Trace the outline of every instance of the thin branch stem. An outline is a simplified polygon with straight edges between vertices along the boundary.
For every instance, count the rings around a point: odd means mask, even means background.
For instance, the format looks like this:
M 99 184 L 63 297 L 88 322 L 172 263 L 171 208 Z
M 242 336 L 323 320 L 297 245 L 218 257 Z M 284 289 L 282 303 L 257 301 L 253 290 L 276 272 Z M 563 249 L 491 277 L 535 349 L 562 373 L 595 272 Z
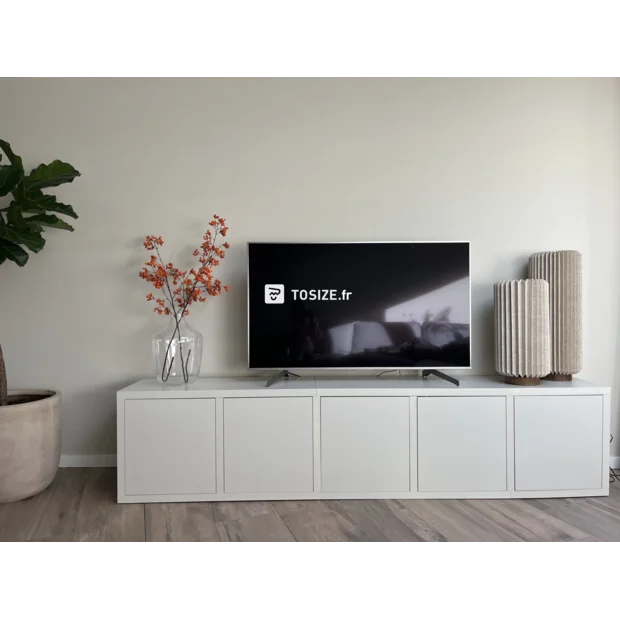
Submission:
M 162 379 L 165 383 L 171 374 L 172 366 L 175 357 L 173 356 L 165 378 L 164 377 L 164 369 L 167 361 L 171 346 L 174 341 L 175 336 L 178 332 L 179 338 L 179 351 L 184 382 L 187 383 L 188 379 L 185 367 L 183 362 L 182 341 L 180 329 L 180 323 L 182 316 L 180 318 L 177 313 L 174 301 L 174 296 L 169 283 L 168 274 L 164 279 L 167 290 L 168 289 L 169 299 L 164 289 L 163 293 L 171 307 L 170 309 L 175 319 L 175 328 L 168 344 L 164 358 L 164 366 L 162 369 Z M 161 265 L 165 271 L 166 267 L 161 257 L 158 247 L 154 246 Z
M 174 303 L 174 297 L 169 284 L 168 277 L 167 275 L 165 278 L 166 287 L 169 293 L 169 298 L 167 297 L 168 301 L 171 306 L 171 311 L 176 315 L 176 307 Z M 157 246 L 154 246 L 161 265 L 165 269 L 165 264 L 164 264 Z M 165 297 L 166 295 L 165 290 L 163 292 Z
M 185 361 L 185 368 L 184 379 L 186 383 L 188 382 L 189 378 L 188 366 L 191 353 L 192 349 L 190 348 L 187 354 L 187 357 Z
M 189 293 L 185 297 L 185 302 L 181 311 L 181 316 L 184 316 L 185 311 L 189 304 L 191 303 L 192 295 L 198 284 L 198 280 L 194 280 L 194 283 Z M 211 252 L 207 258 L 207 262 L 212 259 L 215 254 L 214 250 L 211 250 Z M 213 246 L 218 234 L 217 228 L 213 240 Z
M 7 381 L 6 368 L 3 355 L 2 347 L 0 345 L 0 406 L 6 405 L 8 401 L 8 390 Z
M 164 374 L 166 371 L 167 360 L 165 358 L 162 368 L 162 380 L 163 382 L 167 382 L 171 373 L 172 366 L 174 362 L 175 356 L 173 355 L 168 368 L 164 378 Z

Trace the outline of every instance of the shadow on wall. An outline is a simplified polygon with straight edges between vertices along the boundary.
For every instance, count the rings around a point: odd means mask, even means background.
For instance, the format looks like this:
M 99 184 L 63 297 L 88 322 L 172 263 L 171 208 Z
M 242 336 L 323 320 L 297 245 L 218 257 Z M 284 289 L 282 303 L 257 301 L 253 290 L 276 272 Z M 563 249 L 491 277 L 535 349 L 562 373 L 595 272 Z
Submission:
M 529 260 L 531 253 L 523 255 L 520 259 L 520 264 L 522 265 L 518 271 L 518 273 L 514 275 L 514 277 L 509 279 L 525 279 L 529 277 L 528 268 L 529 270 Z
M 239 368 L 239 366 L 247 367 L 248 360 L 247 339 L 248 321 L 247 282 L 245 274 L 236 274 L 232 277 L 228 277 L 227 282 L 232 286 L 227 296 L 227 310 L 223 329 L 225 345 L 223 349 L 225 357 L 224 361 L 226 368 Z
M 486 374 L 493 374 L 495 366 L 494 319 L 494 306 L 492 294 L 492 286 L 486 285 L 480 285 L 472 286 L 472 300 L 485 299 L 484 305 L 477 305 L 475 312 L 477 321 L 479 320 L 479 328 L 474 330 L 474 341 L 476 344 L 477 352 L 488 366 L 480 371 Z M 472 367 L 475 363 L 472 357 Z M 489 289 L 492 295 L 489 298 Z
M 128 385 L 142 378 L 142 376 L 126 377 L 120 381 L 100 384 L 96 389 L 85 390 L 81 391 L 69 390 L 62 395 L 63 401 L 62 409 L 63 425 L 63 455 L 70 454 L 116 454 L 116 393 Z M 79 445 L 79 450 L 73 447 Z
M 127 241 L 126 248 L 131 250 L 131 258 L 125 263 L 119 266 L 116 277 L 124 285 L 114 287 L 117 294 L 116 305 L 131 321 L 132 328 L 123 338 L 114 333 L 113 346 L 117 348 L 116 357 L 125 361 L 125 370 L 142 369 L 143 376 L 150 376 L 155 373 L 151 348 L 151 341 L 154 336 L 164 330 L 168 321 L 155 316 L 152 309 L 145 300 L 147 293 L 152 292 L 152 287 L 139 279 L 138 274 L 143 265 L 149 258 L 149 253 L 143 248 L 144 236 Z M 128 295 L 123 291 L 132 291 Z

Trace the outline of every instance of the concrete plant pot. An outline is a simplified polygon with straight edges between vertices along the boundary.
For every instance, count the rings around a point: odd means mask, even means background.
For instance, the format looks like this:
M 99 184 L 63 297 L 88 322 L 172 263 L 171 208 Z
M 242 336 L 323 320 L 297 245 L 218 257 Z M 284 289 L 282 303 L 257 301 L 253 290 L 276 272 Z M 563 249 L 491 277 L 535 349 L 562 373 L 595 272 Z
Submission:
M 61 449 L 60 393 L 46 390 L 22 390 L 8 392 L 8 405 L 0 406 L 0 503 L 13 502 L 36 495 L 48 487 L 55 477 L 59 464 Z

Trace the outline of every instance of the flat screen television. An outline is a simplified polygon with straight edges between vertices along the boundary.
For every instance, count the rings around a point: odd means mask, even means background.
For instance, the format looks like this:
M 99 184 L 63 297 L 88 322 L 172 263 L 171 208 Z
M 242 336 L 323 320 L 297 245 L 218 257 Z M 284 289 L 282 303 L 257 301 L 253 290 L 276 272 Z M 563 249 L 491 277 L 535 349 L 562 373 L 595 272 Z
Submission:
M 329 369 L 453 369 L 470 367 L 470 255 L 468 242 L 411 242 L 253 243 L 248 244 L 248 364 L 251 369 L 295 369 L 306 368 Z

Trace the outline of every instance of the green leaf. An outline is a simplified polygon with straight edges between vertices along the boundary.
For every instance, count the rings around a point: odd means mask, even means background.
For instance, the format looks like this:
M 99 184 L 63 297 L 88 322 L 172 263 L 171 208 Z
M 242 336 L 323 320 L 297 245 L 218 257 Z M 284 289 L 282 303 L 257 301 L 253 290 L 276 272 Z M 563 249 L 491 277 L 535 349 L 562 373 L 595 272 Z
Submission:
M 11 165 L 7 166 L 0 166 L 0 197 L 5 196 L 13 191 L 22 178 L 22 171 L 16 166 Z
M 56 228 L 70 231 L 74 231 L 74 229 L 71 225 L 54 215 L 42 214 L 44 215 L 37 215 L 27 218 L 23 218 L 23 222 L 31 228 L 36 229 L 35 227 Z
M 18 205 L 21 210 L 25 212 L 32 213 L 41 214 L 45 213 L 45 209 L 32 200 L 25 197 L 22 192 L 20 192 L 18 187 L 14 195 L 15 200 L 11 202 L 11 205 L 15 204 Z
M 69 164 L 58 160 L 46 165 L 41 165 L 31 171 L 28 176 L 24 176 L 22 159 L 13 152 L 8 142 L 0 139 L 0 162 L 4 154 L 11 164 L 0 166 L 0 197 L 12 194 L 12 200 L 8 206 L 0 209 L 0 264 L 10 260 L 21 266 L 25 265 L 29 258 L 29 252 L 39 252 L 45 245 L 45 240 L 41 234 L 47 227 L 73 231 L 73 227 L 53 213 L 61 214 L 74 218 L 78 217 L 72 206 L 58 202 L 55 196 L 44 194 L 41 190 L 72 182 L 80 173 Z
M 78 219 L 78 216 L 73 209 L 71 205 L 67 205 L 62 203 L 55 203 L 54 208 L 46 208 L 46 210 L 51 211 L 74 218 L 72 219 Z
M 56 197 L 52 195 L 45 195 L 40 190 L 36 190 L 28 194 L 29 195 L 24 200 L 24 210 L 30 212 L 42 212 L 36 210 L 39 209 L 55 212 L 77 219 L 78 217 L 72 207 L 72 206 L 57 202 Z
M 23 166 L 21 157 L 14 154 L 9 143 L 3 140 L 0 140 L 0 147 L 4 152 L 11 163 L 12 164 L 17 167 L 23 172 Z
M 7 210 L 7 222 L 18 227 L 26 227 L 35 232 L 40 233 L 43 229 L 41 225 L 34 220 L 39 217 L 48 217 L 43 215 L 37 215 L 32 218 L 24 218 L 22 212 L 21 206 L 14 201 L 10 203 L 10 204 Z M 56 216 L 47 216 L 51 218 Z
M 4 262 L 7 259 L 12 261 L 21 267 L 25 265 L 28 261 L 29 257 L 26 251 L 24 250 L 18 245 L 6 240 L 0 238 L 0 264 Z
M 28 228 L 14 225 L 8 225 L 10 226 L 0 227 L 0 240 L 4 240 L 12 243 L 26 246 L 32 252 L 37 253 L 45 246 L 45 240 L 40 233 L 32 230 Z
M 71 205 L 66 205 L 61 202 L 56 202 L 56 196 L 49 196 L 38 190 L 36 190 L 30 194 L 29 200 L 34 203 L 37 207 L 46 211 L 51 211 L 65 215 L 77 220 L 79 218 Z
M 80 173 L 69 164 L 58 160 L 56 160 L 49 164 L 42 164 L 33 170 L 29 175 L 24 178 L 24 186 L 27 194 L 31 194 L 34 190 L 38 190 L 43 188 L 59 186 L 59 185 L 72 182 Z
M 20 206 L 12 200 L 7 210 L 7 220 L 8 224 L 21 225 L 24 220 Z

